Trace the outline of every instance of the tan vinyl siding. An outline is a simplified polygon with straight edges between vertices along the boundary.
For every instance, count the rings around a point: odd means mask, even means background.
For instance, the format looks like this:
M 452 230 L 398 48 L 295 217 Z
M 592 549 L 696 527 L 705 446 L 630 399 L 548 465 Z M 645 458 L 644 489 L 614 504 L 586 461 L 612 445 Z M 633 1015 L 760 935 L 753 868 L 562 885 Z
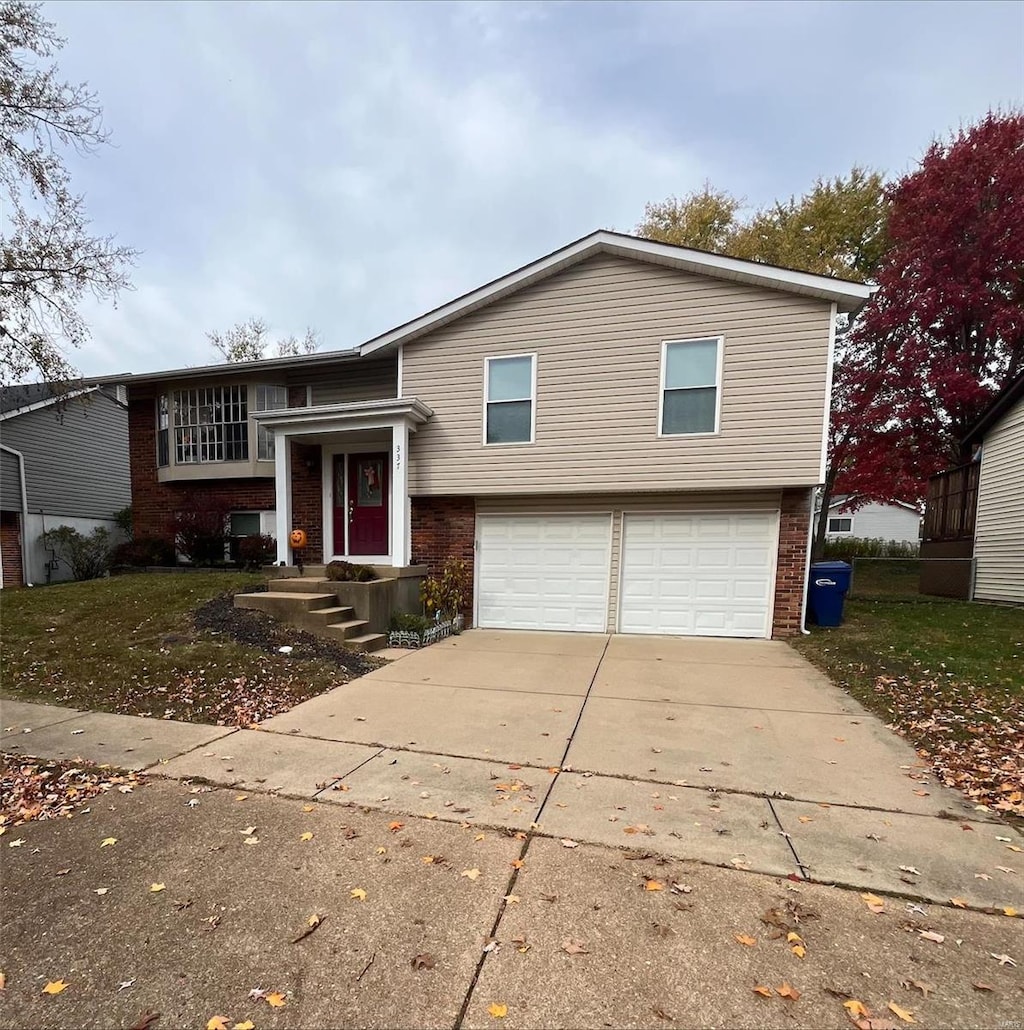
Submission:
M 815 484 L 819 481 L 831 310 L 823 301 L 685 273 L 647 263 L 602 254 L 405 346 L 403 364 L 403 395 L 418 397 L 432 408 L 435 416 L 415 434 L 411 445 L 410 488 L 413 494 L 476 494 L 639 490 L 741 488 Z M 721 432 L 716 436 L 658 438 L 662 340 L 724 336 Z M 484 358 L 523 353 L 537 353 L 536 437 L 533 444 L 486 447 L 482 444 Z
M 618 589 L 623 517 L 626 513 L 652 513 L 718 511 L 779 511 L 782 496 L 776 491 L 745 491 L 741 492 L 687 493 L 635 495 L 623 494 L 576 496 L 567 494 L 540 496 L 481 496 L 476 500 L 477 515 L 602 514 L 607 513 L 612 521 L 610 588 L 607 625 L 614 628 L 617 624 Z
M 976 574 L 974 594 L 975 599 L 1024 603 L 1024 398 L 1014 406 L 984 438 L 980 473 L 975 541 Z
M 342 366 L 331 374 L 323 376 L 312 382 L 312 405 L 319 405 L 396 398 L 397 394 L 397 356 L 369 359 Z

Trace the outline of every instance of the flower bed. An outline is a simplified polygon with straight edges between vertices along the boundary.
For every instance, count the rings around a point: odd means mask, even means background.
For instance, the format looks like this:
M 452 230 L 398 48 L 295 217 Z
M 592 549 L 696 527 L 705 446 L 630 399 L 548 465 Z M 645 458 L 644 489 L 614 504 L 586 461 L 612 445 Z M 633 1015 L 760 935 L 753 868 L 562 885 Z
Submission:
M 388 646 L 395 647 L 419 648 L 427 646 L 447 637 L 460 633 L 464 627 L 464 619 L 461 614 L 450 620 L 431 622 L 425 619 L 420 620 L 416 617 L 409 617 L 399 620 L 393 620 L 393 626 L 389 633 Z

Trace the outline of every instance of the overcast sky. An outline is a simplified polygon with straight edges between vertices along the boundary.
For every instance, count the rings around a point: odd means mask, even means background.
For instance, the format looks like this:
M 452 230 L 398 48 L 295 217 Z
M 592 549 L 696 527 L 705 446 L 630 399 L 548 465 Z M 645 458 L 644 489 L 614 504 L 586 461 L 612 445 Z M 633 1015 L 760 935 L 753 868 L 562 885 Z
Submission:
M 710 182 L 758 205 L 806 189 L 817 176 L 842 174 L 859 162 L 897 175 L 911 168 L 930 140 L 996 106 L 1019 105 L 1024 97 L 1024 3 L 542 4 L 47 3 L 44 10 L 70 42 L 59 59 L 65 77 L 87 81 L 98 91 L 115 144 L 93 157 L 69 162 L 97 229 L 141 251 L 132 290 L 114 307 L 89 308 L 94 340 L 74 356 L 85 375 L 145 371 L 213 361 L 204 333 L 258 315 L 280 336 L 317 328 L 325 349 L 347 348 L 599 227 L 632 231 L 646 203 Z

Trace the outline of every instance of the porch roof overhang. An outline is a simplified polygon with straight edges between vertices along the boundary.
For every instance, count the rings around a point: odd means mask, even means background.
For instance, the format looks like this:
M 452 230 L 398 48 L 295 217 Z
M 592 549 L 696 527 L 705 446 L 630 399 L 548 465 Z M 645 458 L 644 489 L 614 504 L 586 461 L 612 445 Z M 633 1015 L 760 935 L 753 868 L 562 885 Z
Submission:
M 352 402 L 253 412 L 252 417 L 261 425 L 273 430 L 276 436 L 320 435 L 364 430 L 389 428 L 404 424 L 414 431 L 434 414 L 429 407 L 416 398 L 390 398 L 392 399 Z

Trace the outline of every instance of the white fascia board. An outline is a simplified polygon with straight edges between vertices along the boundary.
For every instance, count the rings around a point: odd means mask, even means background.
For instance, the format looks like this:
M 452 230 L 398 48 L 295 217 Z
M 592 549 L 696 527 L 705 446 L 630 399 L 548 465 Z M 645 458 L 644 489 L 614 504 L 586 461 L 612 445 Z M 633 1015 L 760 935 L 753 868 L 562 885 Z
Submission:
M 756 286 L 807 295 L 836 304 L 840 311 L 853 312 L 865 303 L 876 290 L 871 286 L 704 252 L 602 230 L 598 231 L 364 343 L 359 350 L 363 356 L 404 343 L 597 254 L 606 253 L 657 263 L 695 273 L 742 282 Z
M 285 433 L 322 432 L 342 431 L 354 428 L 370 428 L 366 423 L 372 422 L 379 426 L 392 425 L 400 419 L 415 427 L 427 421 L 433 413 L 431 409 L 416 398 L 397 398 L 397 399 L 351 402 L 318 406 L 253 412 L 251 416 L 260 424 Z
M 81 396 L 95 392 L 99 389 L 96 385 L 82 389 L 76 390 L 60 396 L 52 397 L 0 414 L 0 421 L 2 421 L 61 402 L 65 402 Z

